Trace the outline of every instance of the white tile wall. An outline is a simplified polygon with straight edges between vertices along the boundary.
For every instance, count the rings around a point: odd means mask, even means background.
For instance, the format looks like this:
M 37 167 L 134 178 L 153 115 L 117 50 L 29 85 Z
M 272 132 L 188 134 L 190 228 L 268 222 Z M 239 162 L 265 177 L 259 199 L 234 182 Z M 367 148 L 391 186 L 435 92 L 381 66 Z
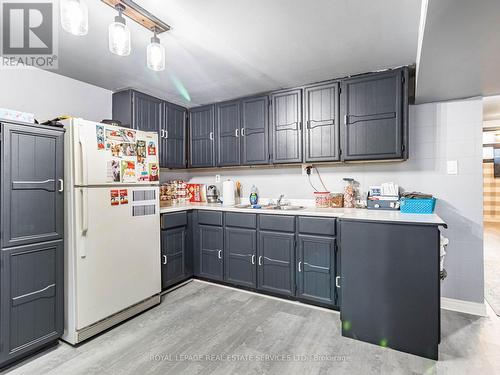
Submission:
M 477 98 L 460 101 L 423 104 L 410 107 L 410 158 L 407 162 L 357 164 L 326 166 L 319 166 L 320 172 L 329 191 L 342 191 L 344 185 L 342 177 L 354 177 L 360 184 L 360 189 L 365 193 L 369 185 L 377 185 L 383 182 L 393 181 L 406 190 L 432 193 L 438 198 L 437 213 L 449 223 L 449 229 L 442 231 L 451 239 L 445 263 L 449 277 L 442 283 L 442 296 L 483 303 L 484 296 L 483 261 L 483 223 L 482 158 L 482 99 Z M 286 168 L 259 168 L 205 172 L 162 173 L 162 180 L 177 178 L 188 179 L 196 183 L 214 184 L 216 173 L 221 175 L 222 179 L 229 178 L 241 181 L 246 196 L 253 183 L 259 188 L 261 196 L 270 197 L 278 197 L 282 192 L 289 198 L 311 198 L 313 191 L 298 166 Z M 446 172 L 446 160 L 458 160 L 458 175 L 448 175 Z M 314 174 L 312 181 L 319 190 L 321 184 Z

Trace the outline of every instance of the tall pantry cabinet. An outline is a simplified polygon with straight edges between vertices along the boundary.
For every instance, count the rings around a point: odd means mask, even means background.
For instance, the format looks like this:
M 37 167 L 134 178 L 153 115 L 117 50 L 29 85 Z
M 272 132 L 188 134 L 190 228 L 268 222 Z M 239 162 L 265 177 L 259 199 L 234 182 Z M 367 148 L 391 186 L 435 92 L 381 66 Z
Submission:
M 0 296 L 0 367 L 7 365 L 46 346 L 56 342 L 63 332 L 64 256 L 64 199 L 63 195 L 64 183 L 63 177 L 64 130 L 59 128 L 0 120 L 1 205 Z

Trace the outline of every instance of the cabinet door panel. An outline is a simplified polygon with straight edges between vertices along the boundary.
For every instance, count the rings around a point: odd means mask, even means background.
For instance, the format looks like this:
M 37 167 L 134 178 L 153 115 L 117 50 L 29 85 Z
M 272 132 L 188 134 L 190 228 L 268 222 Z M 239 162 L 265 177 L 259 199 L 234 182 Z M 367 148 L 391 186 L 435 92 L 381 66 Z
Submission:
M 308 300 L 319 302 L 324 304 L 333 305 L 335 301 L 335 239 L 330 237 L 326 237 L 307 235 L 299 235 L 299 241 L 297 265 L 298 277 L 298 297 Z
M 165 166 L 169 168 L 184 168 L 186 165 L 186 111 L 184 108 L 169 104 L 167 104 L 166 123 L 164 137 L 166 144 L 166 151 Z
M 38 244 L 22 246 L 0 251 L 3 265 L 1 276 L 1 306 L 0 331 L 3 348 L 1 355 L 1 362 L 15 358 L 57 339 L 63 333 L 63 305 L 64 281 L 63 240 Z
M 2 168 L 2 226 L 3 230 L 2 243 L 4 247 L 13 246 L 63 238 L 64 216 L 63 207 L 64 199 L 59 180 L 63 178 L 63 133 L 42 128 L 34 129 L 28 126 L 5 123 L 2 126 L 2 157 L 4 168 Z
M 225 239 L 224 243 L 225 247 L 225 280 L 234 284 L 252 287 L 256 287 L 256 230 L 252 229 L 248 229 L 225 227 Z
M 242 164 L 246 165 L 265 164 L 269 163 L 269 139 L 268 141 L 269 130 L 268 121 L 269 103 L 268 96 L 261 97 L 242 99 L 242 122 L 241 126 Z
M 201 225 L 200 224 L 198 229 L 199 235 L 199 257 L 200 267 L 199 265 L 200 273 L 199 271 L 200 276 L 217 280 L 223 280 L 223 229 L 220 227 L 216 227 Z
M 402 81 L 404 73 L 400 70 L 378 73 L 345 80 L 343 84 L 343 96 L 342 94 L 344 119 L 343 130 L 343 150 L 344 160 L 361 160 L 398 159 L 403 157 L 403 130 L 404 126 L 403 111 L 403 86 Z
M 144 131 L 158 132 L 162 126 L 162 102 L 161 100 L 139 92 L 133 91 L 133 128 Z
M 302 161 L 302 142 L 301 140 L 302 128 L 301 101 L 302 93 L 300 89 L 271 95 L 272 105 L 272 126 L 273 148 L 273 163 L 290 163 Z
M 306 88 L 304 93 L 305 97 L 305 125 L 304 140 L 305 162 L 324 161 L 335 161 L 339 160 L 339 147 L 340 143 L 339 139 L 340 135 L 339 130 L 339 111 L 338 88 L 338 82 L 325 85 L 317 86 Z
M 171 229 L 162 231 L 161 236 L 162 255 L 161 259 L 162 265 L 162 290 L 186 278 L 186 272 L 185 268 L 186 260 L 186 227 L 181 227 L 179 228 Z
M 240 101 L 232 101 L 232 102 L 222 103 L 217 105 L 217 122 L 218 126 L 217 130 L 218 134 L 218 166 L 225 166 L 240 165 Z
M 295 260 L 294 254 L 295 242 L 295 234 L 291 233 L 269 232 L 260 230 L 258 236 L 259 236 L 258 259 L 258 288 L 269 292 L 291 296 L 295 295 L 295 272 L 294 268 Z
M 214 106 L 208 106 L 204 107 L 201 107 L 190 110 L 189 122 L 190 126 L 190 167 L 210 167 L 215 166 L 215 146 L 214 141 L 215 137 L 214 130 Z

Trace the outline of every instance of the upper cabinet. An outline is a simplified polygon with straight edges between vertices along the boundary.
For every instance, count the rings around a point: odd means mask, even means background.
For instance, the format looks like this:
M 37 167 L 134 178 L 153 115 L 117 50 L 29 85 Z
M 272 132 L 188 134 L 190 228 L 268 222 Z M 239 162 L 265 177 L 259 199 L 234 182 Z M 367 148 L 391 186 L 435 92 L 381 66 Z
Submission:
M 408 81 L 408 68 L 403 68 L 380 73 L 369 74 L 347 79 L 342 82 L 342 89 L 341 102 L 343 121 L 341 129 L 342 135 L 342 157 L 345 161 L 407 159 L 408 97 L 407 85 Z
M 269 147 L 269 134 L 268 115 L 269 101 L 268 96 L 260 96 L 256 97 L 246 98 L 241 101 L 241 112 L 242 118 L 240 136 L 241 140 L 242 158 L 242 164 L 247 165 L 266 164 L 270 162 Z
M 163 126 L 160 132 L 160 144 L 162 144 L 161 150 L 164 152 L 160 154 L 161 161 L 162 159 L 161 165 L 168 168 L 185 168 L 187 164 L 186 151 L 186 128 L 187 110 L 184 108 L 170 103 L 164 102 L 164 117 Z
M 305 162 L 336 161 L 340 161 L 340 155 L 339 148 L 340 144 L 339 107 L 339 82 L 325 84 L 312 86 L 304 89 L 304 118 L 305 122 L 304 139 L 304 144 Z
M 159 144 L 160 166 L 170 168 L 186 168 L 186 124 L 187 110 L 184 108 L 134 90 L 128 90 L 120 91 L 113 94 L 112 103 L 112 109 L 113 119 L 121 122 L 123 126 L 128 126 L 134 129 L 145 131 L 157 132 L 159 136 Z
M 272 160 L 274 164 L 301 162 L 302 158 L 302 90 L 295 90 L 280 92 L 271 95 L 271 110 L 270 115 L 271 119 L 272 147 Z
M 216 108 L 218 149 L 217 158 L 217 166 L 235 166 L 240 165 L 240 101 L 236 100 L 217 104 Z
M 190 156 L 189 161 L 191 167 L 215 167 L 215 132 L 214 119 L 215 109 L 214 105 L 208 105 L 191 109 L 189 117 L 189 127 L 190 139 L 189 152 Z

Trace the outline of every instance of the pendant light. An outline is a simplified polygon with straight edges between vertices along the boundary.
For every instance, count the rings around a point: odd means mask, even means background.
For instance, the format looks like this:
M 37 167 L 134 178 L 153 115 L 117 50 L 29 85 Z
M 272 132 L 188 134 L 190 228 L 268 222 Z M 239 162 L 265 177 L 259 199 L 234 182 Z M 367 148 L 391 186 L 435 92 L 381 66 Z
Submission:
M 125 18 L 121 15 L 125 8 L 122 4 L 117 4 L 115 8 L 119 14 L 115 18 L 114 22 L 109 25 L 109 50 L 113 53 L 120 56 L 128 56 L 131 50 L 130 31 L 126 24 Z
M 61 0 L 60 5 L 60 10 L 61 24 L 63 29 L 68 32 L 74 35 L 78 36 L 82 36 L 88 34 L 88 10 L 87 5 L 85 0 Z
M 157 36 L 157 31 L 156 26 L 153 30 L 154 34 L 149 45 L 147 47 L 147 65 L 151 70 L 158 71 L 163 71 L 165 68 L 165 48 L 160 44 L 160 40 Z

